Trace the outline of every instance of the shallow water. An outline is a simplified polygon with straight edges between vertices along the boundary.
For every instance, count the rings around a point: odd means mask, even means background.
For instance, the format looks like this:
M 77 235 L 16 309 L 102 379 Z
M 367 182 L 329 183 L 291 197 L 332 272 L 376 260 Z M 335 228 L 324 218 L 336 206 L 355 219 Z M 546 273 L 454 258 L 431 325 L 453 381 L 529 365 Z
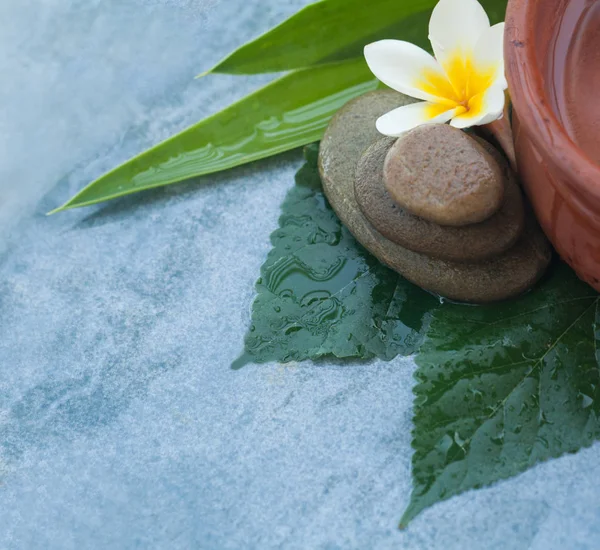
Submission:
M 598 101 L 598 91 L 600 87 L 600 3 L 596 0 L 570 0 L 557 30 L 551 70 L 551 81 L 555 107 L 562 123 L 573 140 L 595 163 L 600 164 L 600 105 Z

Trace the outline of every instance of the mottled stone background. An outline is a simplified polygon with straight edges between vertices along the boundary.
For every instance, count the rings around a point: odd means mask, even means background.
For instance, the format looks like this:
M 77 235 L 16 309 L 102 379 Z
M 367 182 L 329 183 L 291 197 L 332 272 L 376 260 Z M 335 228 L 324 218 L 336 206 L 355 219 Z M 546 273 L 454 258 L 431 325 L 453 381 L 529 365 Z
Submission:
M 521 476 L 482 491 L 467 493 L 426 511 L 402 534 L 395 527 L 410 494 L 412 361 L 399 359 L 389 363 L 250 366 L 236 373 L 228 367 L 240 351 L 249 318 L 254 283 L 269 247 L 269 234 L 276 226 L 281 202 L 302 159 L 298 151 L 220 175 L 95 207 L 48 217 L 44 215 L 105 170 L 235 100 L 270 78 L 213 76 L 195 82 L 192 76 L 211 66 L 227 52 L 296 11 L 309 0 L 3 0 L 0 11 L 0 549 L 125 548 L 284 549 L 594 549 L 600 547 L 600 446 L 542 465 Z

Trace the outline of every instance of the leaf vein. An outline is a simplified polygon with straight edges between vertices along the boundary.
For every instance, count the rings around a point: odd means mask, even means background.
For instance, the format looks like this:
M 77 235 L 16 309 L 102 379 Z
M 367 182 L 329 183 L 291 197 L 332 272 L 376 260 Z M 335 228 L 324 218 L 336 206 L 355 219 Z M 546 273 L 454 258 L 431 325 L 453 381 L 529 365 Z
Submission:
M 597 305 L 598 299 L 597 297 L 596 300 L 578 316 L 556 340 L 552 346 L 534 363 L 532 370 L 538 369 L 551 351 L 557 346 L 560 341 L 585 315 L 594 305 Z M 498 405 L 488 416 L 484 422 L 477 427 L 473 435 L 466 440 L 469 444 L 475 434 L 483 425 L 488 420 L 494 417 L 500 408 L 505 406 L 508 400 L 514 393 L 522 385 L 532 372 L 531 370 L 524 376 Z

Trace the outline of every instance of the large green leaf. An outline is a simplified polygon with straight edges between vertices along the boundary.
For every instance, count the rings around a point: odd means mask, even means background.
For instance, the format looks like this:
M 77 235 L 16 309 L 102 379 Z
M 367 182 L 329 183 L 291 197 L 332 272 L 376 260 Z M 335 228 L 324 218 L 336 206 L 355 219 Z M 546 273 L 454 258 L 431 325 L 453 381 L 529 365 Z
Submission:
M 600 436 L 600 377 L 597 359 L 598 319 L 599 296 L 563 264 L 558 264 L 540 287 L 518 300 L 484 307 L 475 307 L 447 304 L 435 311 L 427 336 L 417 360 L 418 365 L 415 410 L 413 473 L 414 489 L 410 504 L 402 520 L 404 526 L 423 509 L 437 502 L 469 489 L 488 485 L 500 479 L 516 475 L 541 461 L 588 446 Z
M 439 0 L 324 0 L 306 7 L 281 24 L 255 40 L 244 45 L 223 60 L 209 72 L 237 74 L 253 74 L 297 69 L 328 62 L 361 57 L 364 45 L 383 38 L 394 38 L 412 42 L 424 48 L 430 49 L 428 38 L 428 23 L 431 11 Z M 502 21 L 506 10 L 507 0 L 481 0 L 493 23 Z
M 217 114 L 206 119 L 141 154 L 91 183 L 56 211 L 89 205 L 139 191 L 173 183 L 193 177 L 213 173 L 301 146 L 319 140 L 332 115 L 350 99 L 376 88 L 377 84 L 363 60 L 359 59 L 293 72 L 277 80 Z
M 330 355 L 347 358 L 392 357 L 417 351 L 417 378 L 413 440 L 413 496 L 402 520 L 402 527 L 427 507 L 469 489 L 477 488 L 520 473 L 541 461 L 576 451 L 600 438 L 600 378 L 598 342 L 600 338 L 600 296 L 582 281 L 564 264 L 557 262 L 537 287 L 518 299 L 482 307 L 441 302 L 384 267 L 357 244 L 329 207 L 323 194 L 317 168 L 317 147 L 307 147 L 307 161 L 283 204 L 279 227 L 272 235 L 273 247 L 261 271 L 244 355 L 233 366 L 237 368 L 248 362 L 297 361 Z
M 399 354 L 410 354 L 416 351 L 431 311 L 440 305 L 436 298 L 414 286 L 381 264 L 360 246 L 338 219 L 324 197 L 317 169 L 317 146 L 312 146 L 306 150 L 307 162 L 297 175 L 297 184 L 289 193 L 282 207 L 280 226 L 271 237 L 273 248 L 261 270 L 261 276 L 257 284 L 258 295 L 253 305 L 252 324 L 245 343 L 245 355 L 233 365 L 238 368 L 248 362 L 297 361 L 327 356 L 365 358 L 378 357 L 389 359 Z

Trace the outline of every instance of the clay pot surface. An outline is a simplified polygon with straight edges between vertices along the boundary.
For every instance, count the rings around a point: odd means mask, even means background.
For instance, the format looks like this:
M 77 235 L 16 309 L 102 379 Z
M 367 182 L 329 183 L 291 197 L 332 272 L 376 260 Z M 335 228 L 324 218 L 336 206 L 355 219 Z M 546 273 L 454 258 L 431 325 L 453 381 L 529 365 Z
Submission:
M 506 72 L 513 105 L 513 128 L 519 174 L 543 229 L 563 259 L 569 263 L 581 278 L 600 291 L 600 168 L 568 134 L 559 107 L 560 98 L 555 83 L 565 69 L 561 64 L 567 56 L 570 38 L 563 25 L 572 25 L 571 17 L 574 4 L 571 0 L 557 0 L 551 3 L 538 0 L 509 0 L 506 20 L 505 45 Z M 592 88 L 599 75 L 578 70 L 582 89 Z M 596 136 L 600 148 L 600 131 Z

